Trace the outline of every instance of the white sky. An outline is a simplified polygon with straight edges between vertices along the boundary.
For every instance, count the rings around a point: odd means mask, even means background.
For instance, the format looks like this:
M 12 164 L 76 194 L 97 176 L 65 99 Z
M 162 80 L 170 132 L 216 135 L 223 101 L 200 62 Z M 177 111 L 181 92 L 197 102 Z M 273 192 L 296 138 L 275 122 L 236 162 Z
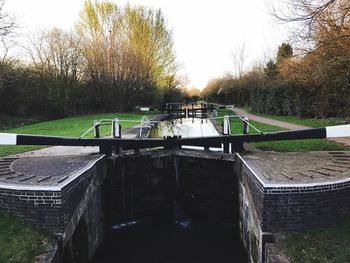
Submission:
M 128 2 L 132 4 L 140 4 L 156 8 L 161 8 L 168 22 L 168 26 L 172 29 L 178 61 L 182 64 L 183 70 L 190 80 L 189 87 L 194 86 L 201 89 L 205 86 L 208 80 L 233 71 L 232 52 L 244 43 L 247 56 L 245 65 L 248 67 L 265 56 L 271 56 L 282 42 L 287 40 L 287 32 L 275 23 L 268 11 L 268 3 L 279 0 L 209 0 L 205 1 L 191 0 L 109 0 L 119 5 L 123 5 Z M 84 0 L 7 0 L 5 8 L 7 12 L 16 15 L 21 28 L 21 33 L 29 33 L 39 29 L 48 29 L 54 27 L 58 27 L 69 30 L 73 27 L 74 23 L 78 19 L 79 13 L 82 8 Z

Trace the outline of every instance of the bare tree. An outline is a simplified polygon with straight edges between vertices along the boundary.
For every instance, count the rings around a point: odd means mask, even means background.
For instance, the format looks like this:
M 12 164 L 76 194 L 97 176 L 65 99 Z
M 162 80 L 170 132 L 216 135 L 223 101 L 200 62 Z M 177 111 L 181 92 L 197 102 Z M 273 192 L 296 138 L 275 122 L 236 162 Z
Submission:
M 246 51 L 245 48 L 245 44 L 243 43 L 234 51 L 231 54 L 233 62 L 234 70 L 234 75 L 235 77 L 240 79 L 243 75 L 244 68 L 244 64 L 247 57 Z
M 46 85 L 50 92 L 56 96 L 54 101 L 61 105 L 62 110 L 65 115 L 74 112 L 78 94 L 76 90 L 82 78 L 83 72 L 83 68 L 82 61 L 83 57 L 80 48 L 79 39 L 73 34 L 54 27 L 53 29 L 47 32 L 42 31 L 29 38 L 29 43 L 26 48 L 27 53 L 31 59 L 31 66 L 40 74 L 42 78 L 48 77 L 57 84 L 53 85 Z

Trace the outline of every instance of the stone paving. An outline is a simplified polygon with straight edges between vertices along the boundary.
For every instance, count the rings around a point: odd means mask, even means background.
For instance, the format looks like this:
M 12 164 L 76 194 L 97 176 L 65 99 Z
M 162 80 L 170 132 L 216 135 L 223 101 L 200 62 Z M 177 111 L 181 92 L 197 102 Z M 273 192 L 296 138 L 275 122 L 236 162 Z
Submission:
M 25 157 L 21 158 L 6 158 L 0 159 L 0 185 L 6 185 L 11 184 L 20 185 L 43 186 L 56 186 L 67 181 L 68 181 L 77 175 L 81 174 L 95 163 L 99 159 L 104 155 L 99 154 L 95 154 L 91 155 L 58 156 Z
M 54 146 L 36 150 L 17 154 L 0 159 L 0 188 L 12 185 L 38 187 L 63 185 L 70 181 L 75 177 L 81 174 L 90 167 L 104 155 L 99 154 L 99 147 L 80 147 L 58 146 Z M 139 126 L 128 129 L 122 130 L 122 138 L 130 139 L 131 138 L 136 138 L 139 134 Z M 158 114 L 151 119 L 154 121 L 161 121 L 169 117 L 167 114 Z M 149 127 L 143 129 L 143 132 L 148 132 Z
M 305 183 L 313 183 L 334 181 L 349 178 L 350 176 L 350 151 L 317 152 L 289 152 L 285 153 L 271 152 L 264 152 L 256 150 L 251 150 L 242 155 L 243 159 L 260 179 L 266 183 L 288 183 L 292 184 Z

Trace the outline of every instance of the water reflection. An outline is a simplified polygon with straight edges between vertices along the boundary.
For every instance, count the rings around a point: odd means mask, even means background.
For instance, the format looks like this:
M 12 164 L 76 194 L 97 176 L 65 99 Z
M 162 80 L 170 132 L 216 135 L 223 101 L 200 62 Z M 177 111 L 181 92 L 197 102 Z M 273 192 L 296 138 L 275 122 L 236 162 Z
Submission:
M 219 135 L 218 131 L 215 128 L 211 121 L 206 119 L 182 119 L 182 121 L 179 119 L 173 119 L 173 120 L 161 122 L 152 129 L 150 137 L 154 138 L 166 136 L 177 136 L 181 135 L 183 137 L 202 137 L 215 136 Z

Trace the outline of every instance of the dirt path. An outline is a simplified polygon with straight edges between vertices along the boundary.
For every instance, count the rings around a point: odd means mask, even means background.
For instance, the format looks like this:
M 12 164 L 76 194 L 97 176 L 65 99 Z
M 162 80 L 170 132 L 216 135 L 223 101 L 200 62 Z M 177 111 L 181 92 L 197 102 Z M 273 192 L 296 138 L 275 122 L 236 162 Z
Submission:
M 291 130 L 299 130 L 311 128 L 311 127 L 300 125 L 290 123 L 282 121 L 272 119 L 255 115 L 246 111 L 242 109 L 234 107 L 233 110 L 236 113 L 241 116 L 247 117 L 251 120 L 279 127 Z M 344 145 L 348 147 L 350 147 L 350 137 L 342 137 L 344 138 L 340 138 L 328 139 L 330 140 Z
M 255 115 L 248 112 L 242 109 L 234 107 L 236 108 L 232 109 L 239 115 L 242 116 L 247 117 L 251 120 L 252 120 L 263 123 L 279 127 L 291 130 L 301 130 L 310 128 L 311 127 L 300 125 L 294 124 L 282 121 L 272 119 Z

